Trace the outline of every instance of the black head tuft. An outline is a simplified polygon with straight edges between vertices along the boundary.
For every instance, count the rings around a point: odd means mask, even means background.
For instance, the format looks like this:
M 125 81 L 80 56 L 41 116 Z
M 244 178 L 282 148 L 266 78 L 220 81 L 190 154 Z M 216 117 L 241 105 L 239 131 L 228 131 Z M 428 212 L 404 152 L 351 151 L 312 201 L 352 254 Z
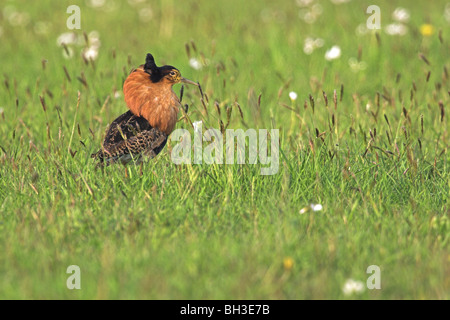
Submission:
M 153 83 L 158 82 L 163 76 L 161 72 L 161 68 L 156 66 L 156 64 L 154 58 L 152 54 L 148 53 L 146 57 L 146 61 L 144 66 L 144 70 L 148 73 L 150 74 L 150 78 Z
M 157 69 L 159 69 L 158 68 L 155 63 L 154 56 L 153 58 L 152 54 L 148 53 L 146 57 L 146 61 L 144 67 L 144 68 L 147 72 L 147 70 L 153 71 Z

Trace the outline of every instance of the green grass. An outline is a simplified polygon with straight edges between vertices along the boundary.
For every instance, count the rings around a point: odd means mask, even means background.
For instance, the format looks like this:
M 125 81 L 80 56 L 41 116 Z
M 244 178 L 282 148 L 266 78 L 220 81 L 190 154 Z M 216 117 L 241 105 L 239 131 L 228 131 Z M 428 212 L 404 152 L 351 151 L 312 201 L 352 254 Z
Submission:
M 357 35 L 357 26 L 366 23 L 370 1 L 353 1 L 337 5 L 329 1 L 320 1 L 322 12 L 311 25 L 301 19 L 296 1 L 207 1 L 115 2 L 96 9 L 81 2 L 81 30 L 74 30 L 82 43 L 68 46 L 74 57 L 66 59 L 56 40 L 66 29 L 68 1 L 51 4 L 7 0 L 0 9 L 0 58 L 2 62 L 0 107 L 0 298 L 25 299 L 438 299 L 450 299 L 449 204 L 449 98 L 450 46 L 449 23 L 444 16 L 446 1 L 397 1 L 380 4 L 382 30 Z M 203 121 L 204 127 L 219 128 L 219 120 L 227 124 L 227 108 L 232 108 L 229 128 L 279 128 L 282 154 L 277 175 L 260 176 L 260 165 L 174 165 L 171 160 L 172 141 L 157 158 L 142 165 L 114 166 L 98 171 L 89 155 L 99 149 L 107 125 L 126 110 L 122 95 L 115 97 L 130 69 L 144 62 L 147 51 L 154 54 L 157 64 L 174 64 L 185 77 L 200 82 L 209 99 L 204 110 L 198 90 L 185 86 L 183 102 L 189 104 L 189 119 Z M 348 278 L 366 283 L 370 264 L 381 267 L 381 290 L 365 290 L 360 294 L 345 295 L 341 289 Z M 405 7 L 411 15 L 406 36 L 393 36 L 384 32 L 396 7 Z M 95 30 L 100 34 L 99 57 L 92 63 L 84 62 L 79 52 L 86 46 L 83 35 Z M 78 265 L 81 270 L 81 290 L 68 290 L 66 284 L 68 265 Z M 322 38 L 325 45 L 307 56 L 302 48 L 307 37 Z M 325 52 L 335 44 L 343 50 L 340 59 L 325 61 Z M 191 56 L 206 64 L 200 71 L 190 67 L 186 46 Z M 366 69 L 353 71 L 348 62 L 351 57 L 366 63 Z M 14 25 L 13 11 L 26 12 L 23 25 Z M 429 22 L 435 30 L 430 36 L 422 35 L 420 27 Z M 299 212 L 312 203 L 321 203 L 324 210 Z M 152 9 L 149 21 L 138 18 L 142 8 Z M 176 125 L 194 132 L 185 118 Z M 296 102 L 289 99 L 290 90 L 299 94 Z M 217 100 L 222 115 L 213 106 Z M 332 99 L 336 89 L 337 107 Z

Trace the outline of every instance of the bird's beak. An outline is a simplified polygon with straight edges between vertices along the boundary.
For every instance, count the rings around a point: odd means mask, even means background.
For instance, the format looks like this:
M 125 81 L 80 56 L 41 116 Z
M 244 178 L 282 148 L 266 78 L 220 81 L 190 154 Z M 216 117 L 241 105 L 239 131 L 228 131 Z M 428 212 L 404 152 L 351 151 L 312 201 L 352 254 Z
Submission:
M 198 83 L 195 82 L 190 80 L 183 77 L 181 77 L 180 81 L 184 83 L 192 84 L 198 86 Z

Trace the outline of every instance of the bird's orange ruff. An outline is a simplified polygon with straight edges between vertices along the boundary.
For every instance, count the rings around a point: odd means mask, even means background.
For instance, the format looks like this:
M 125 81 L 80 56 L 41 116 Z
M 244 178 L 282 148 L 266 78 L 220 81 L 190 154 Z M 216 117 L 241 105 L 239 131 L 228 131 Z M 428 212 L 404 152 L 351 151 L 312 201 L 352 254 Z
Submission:
M 172 89 L 173 84 L 164 78 L 160 81 L 155 83 L 151 81 L 149 73 L 145 72 L 143 66 L 132 71 L 125 81 L 123 88 L 124 96 L 126 104 L 133 114 L 143 117 L 149 122 L 151 126 L 157 128 L 169 136 L 176 124 L 178 112 L 181 105 L 179 99 Z

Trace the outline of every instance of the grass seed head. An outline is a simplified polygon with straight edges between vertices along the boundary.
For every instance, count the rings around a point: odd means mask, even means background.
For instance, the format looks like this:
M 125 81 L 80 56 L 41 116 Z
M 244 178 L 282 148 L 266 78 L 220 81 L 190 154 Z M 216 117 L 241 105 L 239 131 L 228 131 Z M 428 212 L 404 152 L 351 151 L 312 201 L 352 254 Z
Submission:
M 420 59 L 421 59 L 428 65 L 430 65 L 430 62 L 429 61 L 424 54 L 420 53 L 419 54 Z
M 309 98 L 311 107 L 313 111 L 314 114 L 314 107 L 315 105 L 313 96 L 310 94 L 309 93 Z
M 444 109 L 444 105 L 442 100 L 440 100 L 439 103 L 440 112 L 441 118 L 441 122 L 445 121 L 444 120 L 445 113 Z
M 217 100 L 216 102 L 215 100 L 214 105 L 215 106 L 217 113 L 219 114 L 219 118 L 221 115 L 220 106 Z
M 328 106 L 328 99 L 325 91 L 322 91 L 324 99 L 325 105 L 327 108 Z
M 335 89 L 333 92 L 333 102 L 335 107 L 335 111 L 337 108 L 337 93 Z

